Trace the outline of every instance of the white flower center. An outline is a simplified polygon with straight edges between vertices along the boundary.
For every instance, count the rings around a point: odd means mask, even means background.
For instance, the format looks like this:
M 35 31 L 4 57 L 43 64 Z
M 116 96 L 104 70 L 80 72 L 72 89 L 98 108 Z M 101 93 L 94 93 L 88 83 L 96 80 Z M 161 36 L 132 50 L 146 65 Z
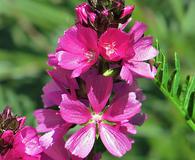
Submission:
M 96 123 L 101 121 L 102 119 L 102 115 L 98 114 L 93 114 L 92 117 L 93 122 Z
M 84 54 L 87 59 L 88 59 L 88 63 L 93 62 L 91 61 L 95 60 L 95 52 L 91 50 L 87 51 L 86 50 L 85 54 Z
M 106 55 L 109 56 L 110 56 L 115 53 L 116 49 L 115 46 L 116 48 L 116 42 L 111 42 L 113 43 L 106 43 L 105 42 L 104 47 L 106 51 Z

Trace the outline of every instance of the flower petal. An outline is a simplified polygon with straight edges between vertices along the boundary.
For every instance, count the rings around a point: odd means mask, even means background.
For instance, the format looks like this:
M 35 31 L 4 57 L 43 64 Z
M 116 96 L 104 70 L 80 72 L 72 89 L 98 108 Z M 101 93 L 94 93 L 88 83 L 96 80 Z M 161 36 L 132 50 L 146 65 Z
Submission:
M 134 42 L 137 42 L 144 34 L 144 33 L 147 29 L 147 27 L 144 23 L 136 21 L 134 25 L 131 29 L 129 33 L 130 35 L 134 37 Z
M 77 100 L 72 100 L 65 94 L 63 95 L 62 96 L 62 103 L 60 105 L 60 111 L 62 118 L 66 121 L 70 123 L 81 124 L 88 122 L 91 117 L 91 114 L 89 110 L 84 104 Z
M 37 128 L 36 128 L 38 132 L 47 132 L 56 128 L 66 123 L 62 118 L 59 112 L 59 111 L 48 109 L 39 109 L 34 112 L 34 117 L 35 115 L 38 124 Z
M 100 38 L 99 43 L 100 48 L 101 50 L 101 54 L 106 60 L 111 61 L 117 61 L 121 60 L 122 57 L 125 57 L 129 54 L 126 52 L 129 52 L 129 48 L 131 48 L 130 44 L 130 37 L 124 32 L 119 29 L 110 28 L 105 32 L 104 32 Z
M 49 160 L 47 159 L 49 157 L 50 158 L 52 159 L 50 160 L 71 160 L 70 156 L 68 152 L 65 148 L 65 146 L 64 148 L 65 142 L 64 143 L 63 139 L 57 141 L 56 142 L 46 149 L 44 149 L 44 153 L 48 156 L 47 158 L 44 159 L 42 160 Z
M 61 94 L 67 93 L 66 90 L 62 90 L 53 80 L 49 82 L 43 87 L 43 95 L 41 96 L 44 104 L 44 108 L 45 107 L 59 106 L 59 105 L 61 101 Z
M 130 62 L 128 68 L 135 74 L 137 75 L 135 76 L 148 78 L 150 79 L 154 79 L 154 78 L 156 74 L 156 72 L 157 72 L 155 67 L 150 65 L 150 64 L 143 62 Z
M 91 74 L 92 75 L 87 77 L 89 78 L 86 78 L 86 83 L 88 96 L 90 103 L 92 106 L 95 112 L 98 113 L 102 111 L 102 110 L 105 106 L 107 102 L 110 97 L 110 96 L 112 89 L 113 84 L 112 79 L 111 77 L 105 77 L 101 75 Z
M 96 129 L 95 124 L 90 124 L 79 130 L 70 137 L 67 141 L 65 145 L 66 149 L 68 149 L 72 154 L 81 158 L 84 158 L 89 154 L 93 147 L 95 141 L 96 133 Z
M 98 43 L 98 39 L 97 34 L 93 29 L 85 27 L 81 25 L 78 25 L 71 28 L 65 32 L 64 36 L 62 36 L 59 40 L 58 47 L 56 51 L 56 55 L 55 55 L 58 61 L 58 65 L 63 68 L 69 70 L 75 70 L 81 68 L 82 68 L 82 70 L 76 71 L 74 71 L 72 77 L 80 76 L 80 74 L 86 71 L 96 62 L 99 55 Z
M 39 140 L 40 140 L 40 143 L 42 147 L 46 150 L 47 149 L 57 142 L 59 141 L 63 141 L 63 138 L 64 136 L 67 132 L 71 125 L 69 124 L 65 124 L 67 125 L 64 125 L 60 127 L 50 131 L 51 132 L 48 132 L 41 136 Z
M 24 127 L 21 131 L 17 133 L 16 138 L 15 137 L 16 141 L 15 140 L 14 145 L 16 148 L 22 146 L 17 144 L 23 143 L 25 146 L 25 153 L 29 154 L 27 155 L 31 155 L 33 156 L 38 154 L 42 152 L 42 147 L 40 145 L 38 136 L 36 130 L 34 128 L 28 126 Z
M 124 64 L 121 69 L 120 74 L 121 79 L 125 80 L 130 86 L 133 82 L 133 76 L 131 72 L 128 67 L 129 66 L 127 66 Z
M 133 61 L 144 61 L 149 60 L 153 58 L 158 55 L 158 50 L 156 49 L 152 46 L 153 40 L 153 38 L 151 37 L 145 37 L 141 39 L 136 43 L 134 45 L 134 50 L 135 54 L 134 57 L 130 60 Z
M 66 70 L 58 67 L 50 71 L 48 71 L 48 73 L 52 78 L 58 85 L 63 91 L 66 88 L 71 89 L 69 88 L 77 89 L 79 88 L 77 83 L 76 80 L 76 79 L 71 78 L 71 72 L 68 70 Z
M 133 142 L 134 141 L 128 138 L 128 137 L 118 130 L 113 127 L 106 124 L 101 123 L 99 127 L 99 129 L 100 137 L 103 143 L 109 152 L 115 156 L 120 157 L 122 157 L 126 152 L 130 150 Z
M 78 31 L 78 27 L 76 26 L 74 26 L 65 31 L 63 36 L 61 36 L 58 40 L 58 45 L 56 50 L 57 52 L 60 51 L 64 50 L 65 51 L 69 52 L 74 53 L 75 56 L 79 54 L 80 54 L 81 50 L 85 47 L 82 43 L 81 40 L 80 42 L 77 35 Z M 74 50 L 73 48 L 74 45 Z
M 140 102 L 136 100 L 136 94 L 134 92 L 130 92 L 129 94 L 124 95 L 120 97 L 118 96 L 115 98 L 110 106 L 103 115 L 103 119 L 110 120 L 108 121 L 115 122 L 119 122 L 130 119 L 133 116 L 140 112 L 141 108 L 141 104 Z

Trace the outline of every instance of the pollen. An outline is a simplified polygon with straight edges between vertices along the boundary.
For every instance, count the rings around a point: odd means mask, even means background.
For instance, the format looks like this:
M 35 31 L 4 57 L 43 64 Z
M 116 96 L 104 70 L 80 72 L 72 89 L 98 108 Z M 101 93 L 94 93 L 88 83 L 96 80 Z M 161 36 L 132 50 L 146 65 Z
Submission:
M 89 63 L 95 60 L 95 52 L 91 50 L 88 51 L 84 53 L 86 54 L 84 54 L 87 59 L 88 64 Z
M 116 48 L 116 42 L 111 42 L 113 43 L 106 43 L 105 42 L 104 47 L 106 51 L 106 55 L 109 56 L 110 56 L 115 53 L 116 49 L 115 46 Z
M 102 115 L 98 114 L 93 114 L 92 117 L 93 122 L 97 123 L 101 121 L 102 119 Z

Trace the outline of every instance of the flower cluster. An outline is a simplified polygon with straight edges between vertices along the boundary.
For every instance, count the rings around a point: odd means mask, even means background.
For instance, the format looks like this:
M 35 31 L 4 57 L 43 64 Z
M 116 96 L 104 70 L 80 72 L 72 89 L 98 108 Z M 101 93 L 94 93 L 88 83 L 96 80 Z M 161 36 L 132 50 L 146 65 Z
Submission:
M 25 121 L 25 117 L 17 117 L 12 115 L 11 110 L 8 106 L 0 115 L 0 160 L 40 160 L 42 151 L 42 148 L 39 142 L 39 138 L 35 129 L 31 127 L 27 126 L 24 126 Z
M 102 153 L 95 153 L 95 142 L 99 139 L 110 153 L 115 156 L 120 157 L 130 150 L 134 141 L 128 136 L 136 133 L 136 126 L 142 124 L 147 117 L 141 111 L 141 107 L 144 97 L 136 82 L 137 78 L 146 78 L 153 79 L 156 73 L 156 69 L 150 62 L 159 52 L 152 46 L 153 40 L 151 36 L 144 36 L 147 27 L 144 23 L 136 22 L 131 28 L 129 32 L 123 31 L 131 20 L 131 15 L 135 6 L 125 6 L 124 0 L 103 0 L 99 1 L 89 0 L 88 3 L 82 3 L 76 7 L 76 24 L 65 31 L 63 36 L 59 37 L 57 46 L 54 53 L 49 54 L 48 63 L 53 69 L 47 72 L 52 79 L 43 89 L 43 93 L 42 97 L 45 108 L 35 111 L 35 116 L 38 123 L 37 131 L 45 134 L 40 139 L 41 143 L 45 150 L 45 154 L 53 159 L 59 160 L 68 159 L 83 159 L 90 157 L 96 159 L 100 159 Z M 58 153 L 54 154 L 57 147 Z
M 149 61 L 159 53 L 152 45 L 153 39 L 149 36 L 144 36 L 147 27 L 144 23 L 136 22 L 131 28 L 129 32 L 123 31 L 131 20 L 131 15 L 135 6 L 125 6 L 123 0 L 105 0 L 97 1 L 89 0 L 88 3 L 79 4 L 76 8 L 76 24 L 64 32 L 64 35 L 59 38 L 55 53 L 49 54 L 48 63 L 53 69 L 47 72 L 52 79 L 43 89 L 43 93 L 42 97 L 45 108 L 35 111 L 35 116 L 38 123 L 37 131 L 45 134 L 39 139 L 45 150 L 45 154 L 50 157 L 57 160 L 70 159 L 84 159 L 89 156 L 95 159 L 99 159 L 102 155 L 95 153 L 94 145 L 97 139 L 101 140 L 107 150 L 114 156 L 120 157 L 130 150 L 134 142 L 133 139 L 129 138 L 129 134 L 136 134 L 136 125 L 141 125 L 144 121 L 146 117 L 141 111 L 141 103 L 144 98 L 141 91 L 138 87 L 136 81 L 140 77 L 153 79 L 156 73 L 156 69 Z M 54 154 L 57 147 L 58 153 Z M 77 132 L 74 128 L 78 128 Z
M 88 0 L 88 3 L 82 3 L 76 7 L 76 21 L 75 25 L 65 31 L 63 36 L 59 37 L 57 46 L 55 52 L 48 55 L 48 64 L 52 69 L 48 71 L 51 81 L 44 85 L 42 99 L 45 107 L 34 112 L 38 125 L 36 129 L 42 135 L 38 137 L 35 130 L 30 127 L 23 127 L 23 118 L 12 117 L 9 108 L 1 114 L 0 118 L 1 124 L 0 129 L 0 149 L 1 155 L 0 159 L 4 160 L 8 159 L 13 160 L 21 159 L 44 160 L 85 160 L 89 159 L 98 160 L 102 157 L 101 152 L 96 150 L 96 143 L 101 142 L 110 153 L 117 157 L 122 157 L 127 151 L 131 150 L 134 141 L 130 136 L 136 133 L 136 126 L 140 126 L 145 121 L 146 115 L 141 112 L 142 102 L 145 98 L 136 82 L 138 78 L 146 78 L 153 79 L 156 73 L 156 68 L 151 64 L 152 60 L 159 52 L 152 46 L 153 40 L 151 36 L 144 36 L 147 26 L 143 23 L 139 22 L 135 22 L 132 26 L 129 32 L 124 32 L 131 20 L 131 16 L 135 6 L 125 6 L 124 0 Z M 20 158 L 14 158 L 12 157 L 17 151 Z

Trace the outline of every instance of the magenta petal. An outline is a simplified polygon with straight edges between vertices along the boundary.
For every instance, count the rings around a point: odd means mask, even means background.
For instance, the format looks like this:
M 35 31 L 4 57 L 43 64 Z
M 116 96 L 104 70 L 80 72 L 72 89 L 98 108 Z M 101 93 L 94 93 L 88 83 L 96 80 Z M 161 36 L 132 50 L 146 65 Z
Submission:
M 66 93 L 65 89 L 63 92 L 61 89 L 54 81 L 51 81 L 47 83 L 43 88 L 43 92 L 42 99 L 45 107 L 58 106 L 60 104 L 61 100 L 61 94 L 62 94 Z
M 131 93 L 121 96 L 122 97 L 117 96 L 117 98 L 115 98 L 110 106 L 103 115 L 103 118 L 110 121 L 118 122 L 130 119 L 133 116 L 140 112 L 141 108 L 141 104 L 140 102 L 136 100 L 136 94 L 133 92 L 129 92 Z
M 36 131 L 34 128 L 26 126 L 27 127 L 25 127 L 18 133 L 17 134 L 16 139 L 15 137 L 16 141 L 15 140 L 14 145 L 15 147 L 19 147 L 22 145 L 17 145 L 22 142 L 25 146 L 25 153 L 32 156 L 36 155 L 42 152 L 42 148 L 39 143 L 39 139 Z M 22 148 L 18 148 L 19 151 Z
M 79 40 L 77 36 L 78 30 L 79 28 L 76 26 L 74 26 L 65 31 L 63 36 L 61 36 L 58 40 L 58 46 L 56 51 L 59 52 L 57 51 L 63 50 L 68 52 L 75 53 L 75 56 L 80 54 L 80 52 L 84 46 Z M 74 45 L 74 50 L 73 48 Z
M 48 156 L 44 159 L 40 159 L 43 160 L 48 160 L 48 157 L 52 159 L 50 160 L 71 160 L 70 156 L 68 152 L 65 148 L 65 146 L 64 148 L 65 143 L 62 139 L 57 141 L 48 148 L 44 150 L 44 153 Z
M 113 89 L 113 90 L 115 94 L 115 98 L 116 96 L 120 97 L 130 92 L 135 92 L 136 94 L 136 99 L 141 102 L 142 101 L 146 100 L 145 99 L 145 97 L 143 93 L 142 92 L 142 91 L 138 86 L 135 80 L 131 85 L 130 85 L 125 82 L 119 82 L 114 84 Z
M 86 64 L 83 64 L 83 65 L 75 69 L 72 73 L 71 77 L 74 78 L 78 77 L 83 73 L 87 71 L 91 66 Z
M 139 77 L 143 77 L 151 79 L 155 79 L 154 78 L 156 74 L 156 72 L 157 72 L 155 67 L 150 65 L 150 64 L 143 62 L 130 62 L 128 68 L 133 72 Z
M 129 34 L 134 37 L 134 42 L 137 42 L 144 34 L 144 33 L 147 29 L 147 27 L 144 23 L 140 22 L 136 21 L 138 22 L 135 22 L 134 26 L 132 27 Z
M 81 124 L 88 122 L 91 117 L 91 114 L 89 110 L 84 104 L 77 100 L 72 100 L 65 94 L 63 95 L 62 96 L 62 103 L 60 105 L 60 111 L 62 118 L 66 121 L 70 123 Z
M 48 53 L 48 65 L 51 66 L 57 66 L 58 65 L 58 61 L 55 54 L 54 53 L 50 53 L 49 55 Z
M 134 125 L 138 125 L 141 126 L 147 118 L 147 115 L 143 113 L 138 113 L 140 114 L 137 114 L 133 117 L 131 118 L 129 122 Z
M 122 57 L 126 57 L 123 55 L 127 55 L 129 50 L 126 48 L 130 48 L 129 44 L 128 46 L 130 40 L 129 36 L 124 32 L 118 29 L 110 28 L 105 33 L 104 32 L 100 38 L 99 43 L 99 45 L 101 49 L 101 54 L 106 60 L 113 61 L 117 61 L 121 60 Z M 125 45 L 125 49 L 124 47 Z
M 121 124 L 121 128 L 120 128 L 124 134 L 126 132 L 132 134 L 136 134 L 137 132 L 135 126 L 131 124 L 129 122 Z
M 95 124 L 88 124 L 88 125 L 78 131 L 71 136 L 67 141 L 65 145 L 66 149 L 68 149 L 72 154 L 81 158 L 84 158 L 89 154 L 93 147 L 95 141 L 96 133 L 96 128 Z
M 76 79 L 71 78 L 71 71 L 62 69 L 63 68 L 56 68 L 50 71 L 48 71 L 48 73 L 52 78 L 58 85 L 63 91 L 65 88 L 69 88 L 78 89 L 79 87 L 76 81 Z
M 98 36 L 96 31 L 90 28 L 84 27 L 81 25 L 76 26 L 78 27 L 78 37 L 79 41 L 81 41 L 84 46 L 90 50 L 96 51 L 96 54 L 99 54 L 98 47 L 98 43 L 97 45 L 98 40 Z
M 131 61 L 145 61 L 153 58 L 158 55 L 158 50 L 157 50 L 152 46 L 153 40 L 153 38 L 151 37 L 145 37 L 141 39 L 136 43 L 135 42 L 134 48 L 135 54 L 133 58 L 132 57 Z
M 36 117 L 37 123 L 38 124 L 37 129 L 38 132 L 46 132 L 54 129 L 60 126 L 61 124 L 62 126 L 65 122 L 62 118 L 59 112 L 59 111 L 48 109 L 39 109 L 34 112 L 34 116 Z
M 56 55 L 55 55 L 58 61 L 58 65 L 63 68 L 69 70 L 73 70 L 73 74 L 72 77 L 80 76 L 81 73 L 85 72 L 94 64 L 95 64 L 99 55 L 99 50 L 97 46 L 98 40 L 97 34 L 93 29 L 85 27 L 81 25 L 78 25 L 73 27 L 66 31 L 64 35 L 60 38 L 58 43 L 58 47 L 56 51 Z M 82 68 L 82 70 L 76 71 L 75 70 L 77 69 Z
M 113 84 L 112 79 L 111 77 L 105 77 L 101 75 L 97 75 L 93 74 L 90 76 L 87 77 L 89 78 L 86 78 L 87 91 L 89 100 L 95 112 L 98 113 L 102 111 L 102 110 L 105 106 L 107 102 L 110 97 L 112 89 Z
M 102 124 L 102 122 L 99 127 L 99 129 L 100 137 L 103 143 L 109 152 L 115 156 L 120 157 L 122 157 L 126 152 L 130 150 L 132 145 L 133 141 L 130 139 L 125 135 L 121 132 L 113 127 L 106 124 Z
M 72 70 L 76 69 L 78 67 L 82 66 L 82 63 L 80 62 L 83 62 L 87 59 L 84 56 L 84 54 L 82 50 L 80 50 L 79 54 L 76 55 L 76 54 L 72 52 L 62 51 L 57 52 L 56 56 L 58 59 L 58 65 L 63 68 L 65 69 Z
M 126 6 L 123 10 L 123 12 L 120 18 L 123 19 L 121 18 L 129 17 L 132 13 L 135 7 L 132 5 L 128 6 Z
M 133 76 L 131 72 L 128 67 L 128 66 L 125 65 L 127 64 L 124 64 L 121 69 L 120 74 L 121 79 L 125 80 L 130 86 L 133 82 Z
M 39 140 L 40 140 L 40 142 L 41 146 L 45 149 L 47 149 L 57 142 L 59 141 L 63 141 L 63 137 L 66 133 L 68 130 L 70 126 L 71 125 L 66 125 L 62 126 L 59 128 L 57 128 L 53 130 L 50 130 L 52 131 L 46 133 L 42 136 L 41 136 Z

